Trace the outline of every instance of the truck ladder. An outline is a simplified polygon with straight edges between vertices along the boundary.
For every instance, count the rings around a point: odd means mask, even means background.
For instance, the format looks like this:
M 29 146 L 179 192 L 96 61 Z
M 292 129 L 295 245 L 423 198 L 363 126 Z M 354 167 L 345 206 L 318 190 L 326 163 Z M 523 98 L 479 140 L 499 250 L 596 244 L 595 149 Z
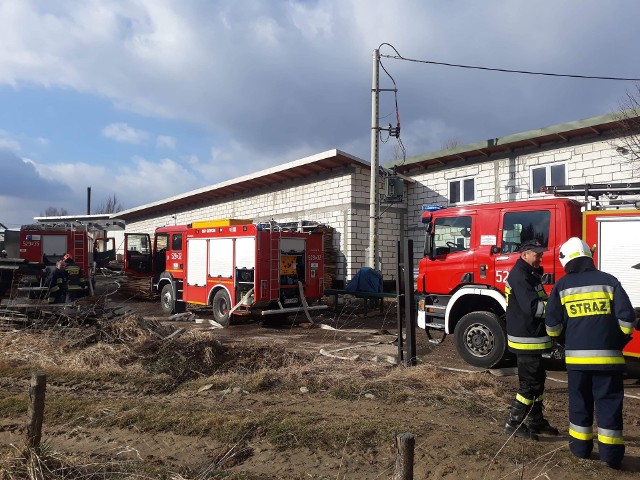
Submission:
M 274 232 L 273 227 L 269 234 L 270 271 L 269 274 L 269 296 L 270 300 L 279 300 L 280 288 L 280 232 Z
M 558 196 L 574 196 L 585 195 L 585 197 L 592 196 L 597 198 L 602 195 L 610 195 L 614 196 L 640 194 L 640 183 L 619 183 L 597 184 L 564 185 L 552 186 L 545 186 L 541 187 L 541 192 Z
M 617 197 L 640 195 L 640 183 L 634 183 L 583 184 L 573 185 L 544 186 L 540 188 L 542 193 L 552 194 L 557 197 L 584 196 L 585 209 L 600 210 L 625 207 L 626 208 L 640 208 L 640 202 L 634 199 L 621 200 Z M 601 200 L 601 196 L 606 197 Z M 591 197 L 596 200 L 590 200 Z
M 68 253 L 70 253 L 75 263 L 82 268 L 82 266 L 86 264 L 86 258 L 88 254 L 88 245 L 85 245 L 85 242 L 89 242 L 85 232 L 81 231 L 73 230 L 71 233 L 72 244 L 70 249 Z M 85 275 L 88 275 L 88 272 L 84 272 Z

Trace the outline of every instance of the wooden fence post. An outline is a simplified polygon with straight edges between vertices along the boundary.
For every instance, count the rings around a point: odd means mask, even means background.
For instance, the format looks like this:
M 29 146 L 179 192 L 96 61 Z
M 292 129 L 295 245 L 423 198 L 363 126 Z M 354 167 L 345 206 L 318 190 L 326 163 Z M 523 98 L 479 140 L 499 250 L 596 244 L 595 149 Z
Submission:
M 27 428 L 27 443 L 30 448 L 38 448 L 40 445 L 42 430 L 45 402 L 46 380 L 46 374 L 42 372 L 34 372 L 31 377 L 29 395 L 28 417 L 29 421 Z
M 414 458 L 415 436 L 410 433 L 403 433 L 396 436 L 396 459 L 394 472 L 392 480 L 413 480 L 413 466 Z

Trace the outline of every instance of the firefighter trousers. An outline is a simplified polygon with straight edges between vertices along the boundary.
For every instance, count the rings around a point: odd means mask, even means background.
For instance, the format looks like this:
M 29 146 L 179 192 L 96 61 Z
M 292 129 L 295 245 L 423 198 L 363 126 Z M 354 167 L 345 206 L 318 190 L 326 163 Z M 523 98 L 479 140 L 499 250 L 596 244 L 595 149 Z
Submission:
M 623 371 L 581 370 L 571 370 L 567 371 L 568 376 L 570 436 L 570 449 L 573 454 L 582 458 L 588 458 L 593 448 L 593 436 L 594 403 L 598 431 L 597 431 L 600 459 L 612 467 L 619 468 L 625 451 L 622 431 L 623 427 L 622 411 L 624 394 L 623 377 Z
M 542 356 L 539 354 L 517 354 L 517 365 L 519 381 L 519 389 L 515 399 L 530 408 L 536 400 L 541 401 L 543 396 L 546 373 L 542 361 Z

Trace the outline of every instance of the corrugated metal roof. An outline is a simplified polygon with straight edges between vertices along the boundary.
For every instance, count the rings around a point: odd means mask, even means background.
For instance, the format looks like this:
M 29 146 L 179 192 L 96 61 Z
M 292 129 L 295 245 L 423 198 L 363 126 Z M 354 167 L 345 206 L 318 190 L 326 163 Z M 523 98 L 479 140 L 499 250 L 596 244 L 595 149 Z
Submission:
M 441 166 L 453 162 L 463 160 L 476 160 L 482 157 L 486 158 L 493 154 L 510 152 L 518 149 L 539 147 L 546 144 L 562 142 L 567 142 L 573 139 L 590 135 L 600 135 L 606 132 L 620 128 L 618 114 L 609 114 L 581 120 L 574 121 L 488 140 L 409 158 L 401 165 L 397 161 L 387 166 L 397 165 L 398 172 L 405 172 L 416 169 L 423 169 L 433 166 Z
M 370 163 L 337 149 L 333 149 L 274 167 L 213 185 L 194 190 L 175 196 L 119 212 L 113 216 L 129 221 L 139 217 L 174 209 L 183 208 L 191 204 L 195 205 L 204 201 L 220 199 L 238 193 L 244 193 L 250 190 L 274 185 L 281 182 L 303 178 L 328 172 L 335 169 L 341 169 L 354 164 L 369 169 Z

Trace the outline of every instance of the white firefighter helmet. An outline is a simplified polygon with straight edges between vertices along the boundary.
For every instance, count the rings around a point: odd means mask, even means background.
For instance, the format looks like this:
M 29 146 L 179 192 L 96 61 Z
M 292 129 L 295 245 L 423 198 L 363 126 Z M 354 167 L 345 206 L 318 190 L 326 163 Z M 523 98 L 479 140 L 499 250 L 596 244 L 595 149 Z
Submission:
M 591 251 L 588 245 L 584 241 L 577 237 L 572 237 L 563 244 L 560 249 L 559 256 L 560 262 L 564 268 L 568 262 L 576 258 L 583 257 L 592 257 Z

